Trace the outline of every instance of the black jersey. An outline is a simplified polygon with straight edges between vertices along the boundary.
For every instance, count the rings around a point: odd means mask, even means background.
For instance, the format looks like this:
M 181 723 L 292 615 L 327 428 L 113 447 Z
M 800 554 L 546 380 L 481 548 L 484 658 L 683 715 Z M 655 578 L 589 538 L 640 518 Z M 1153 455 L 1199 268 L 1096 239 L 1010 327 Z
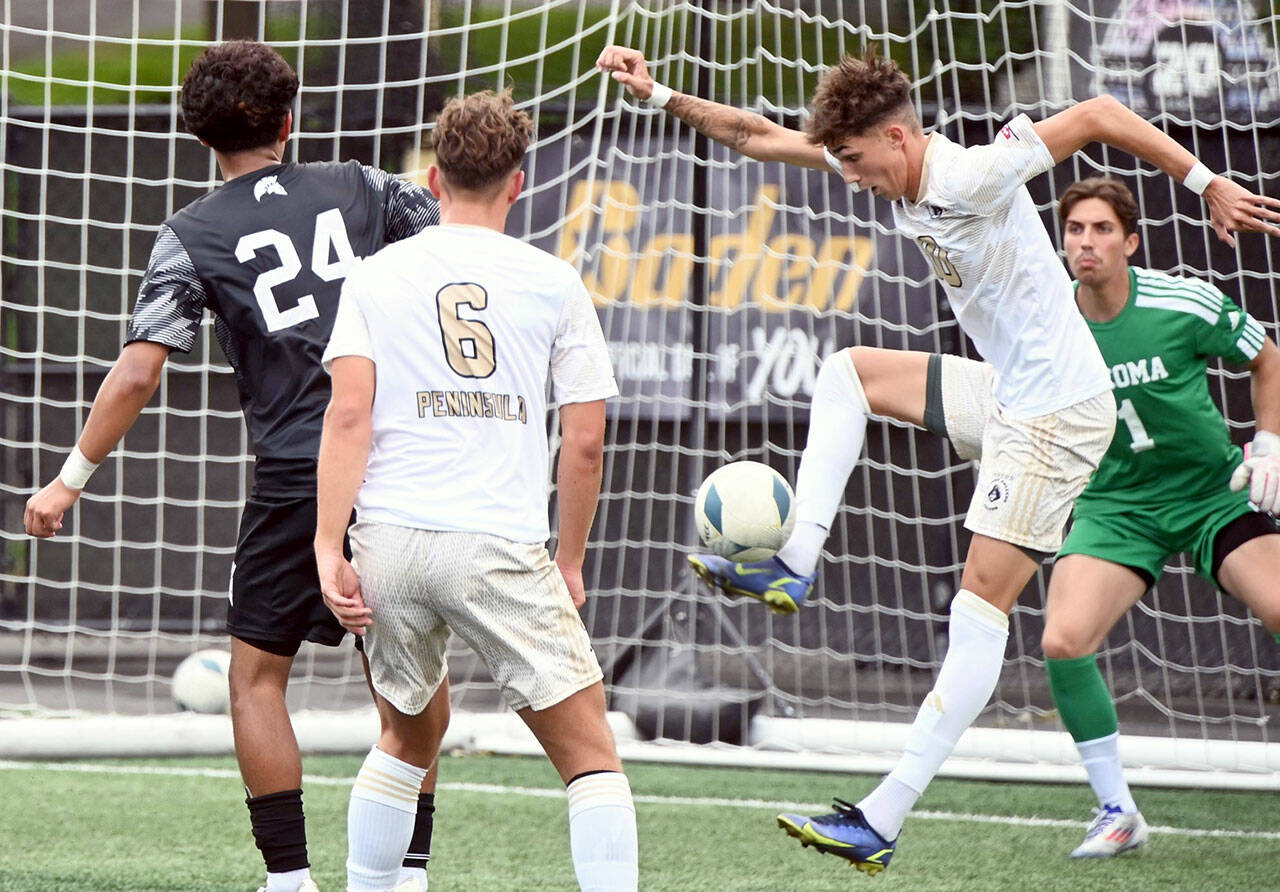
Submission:
M 229 181 L 175 214 L 160 229 L 133 313 L 127 341 L 153 341 L 187 353 L 194 345 L 206 307 L 214 316 L 216 336 L 235 373 L 252 451 L 261 460 L 315 460 L 325 411 L 330 397 L 330 381 L 320 362 L 332 329 L 343 279 L 353 261 L 439 221 L 438 202 L 425 190 L 375 168 L 353 161 L 271 165 Z

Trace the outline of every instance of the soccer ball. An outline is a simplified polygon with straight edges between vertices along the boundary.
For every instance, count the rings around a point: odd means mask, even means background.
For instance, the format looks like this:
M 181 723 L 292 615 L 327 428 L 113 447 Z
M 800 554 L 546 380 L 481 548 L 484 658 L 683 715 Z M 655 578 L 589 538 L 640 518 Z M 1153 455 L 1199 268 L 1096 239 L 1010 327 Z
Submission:
M 696 522 L 700 539 L 713 553 L 734 561 L 753 562 L 771 558 L 788 539 L 795 525 L 794 495 L 787 481 L 777 472 L 765 464 L 752 461 L 739 461 L 722 466 L 707 477 L 698 490 L 695 505 Z
M 225 650 L 207 649 L 193 653 L 180 663 L 174 673 L 171 687 L 173 700 L 179 708 L 199 713 L 222 714 L 229 712 L 230 700 L 228 674 L 231 654 Z

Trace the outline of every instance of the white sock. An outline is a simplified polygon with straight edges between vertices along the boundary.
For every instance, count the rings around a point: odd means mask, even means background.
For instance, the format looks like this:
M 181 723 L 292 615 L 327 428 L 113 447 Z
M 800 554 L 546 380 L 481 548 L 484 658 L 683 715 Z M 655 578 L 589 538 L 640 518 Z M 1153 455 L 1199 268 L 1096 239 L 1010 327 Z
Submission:
M 890 774 L 882 779 L 881 783 L 857 804 L 870 825 L 888 841 L 892 842 L 900 831 L 903 821 L 922 793 L 910 788 Z
M 580 889 L 584 892 L 631 892 L 638 887 L 638 850 L 635 811 L 628 780 L 623 773 L 608 771 L 580 776 L 567 786 L 571 852 Z
M 374 746 L 364 761 L 353 786 L 348 811 L 348 851 L 347 868 L 349 892 L 389 892 L 397 882 L 404 857 L 412 837 L 417 811 L 418 793 L 427 771 L 393 757 Z
M 1118 747 L 1118 732 L 1094 740 L 1077 742 L 1076 746 L 1088 775 L 1090 784 L 1101 806 L 1119 806 L 1122 812 L 1129 814 L 1136 813 L 1138 809 L 1125 780 Z
M 808 436 L 796 480 L 796 531 L 778 555 L 796 574 L 809 575 L 815 571 L 823 543 L 840 506 L 848 479 L 862 450 L 870 407 L 848 350 L 841 350 L 827 357 L 818 373 L 810 408 Z M 821 528 L 822 536 L 818 538 L 815 528 Z
M 822 547 L 829 534 L 828 528 L 810 521 L 798 521 L 791 535 L 777 556 L 794 573 L 804 576 L 812 575 L 816 570 Z
M 887 841 L 896 840 L 906 815 L 954 748 L 961 735 L 977 717 L 992 695 L 1000 675 L 1008 633 L 1008 616 L 974 593 L 961 589 L 952 601 L 949 628 L 949 645 L 934 688 L 926 697 L 909 732 L 904 752 L 897 765 L 879 787 L 858 804 L 866 819 Z
M 296 892 L 303 881 L 310 877 L 309 867 L 295 870 L 273 873 L 268 873 L 266 879 L 266 892 Z

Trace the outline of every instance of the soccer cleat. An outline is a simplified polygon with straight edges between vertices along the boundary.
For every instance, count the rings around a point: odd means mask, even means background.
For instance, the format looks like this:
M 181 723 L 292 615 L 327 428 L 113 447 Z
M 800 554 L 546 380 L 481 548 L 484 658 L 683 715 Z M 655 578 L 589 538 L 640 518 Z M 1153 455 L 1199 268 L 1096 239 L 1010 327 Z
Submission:
M 802 576 L 795 574 L 776 556 L 756 563 L 737 563 L 713 554 L 691 554 L 687 558 L 695 573 L 706 582 L 728 594 L 748 597 L 763 601 L 773 612 L 785 614 L 796 613 L 813 586 L 817 574 Z
M 887 841 L 869 825 L 859 809 L 838 797 L 834 802 L 836 811 L 832 814 L 810 817 L 785 813 L 777 816 L 778 825 L 791 836 L 800 840 L 803 847 L 814 846 L 819 852 L 833 854 L 846 859 L 857 869 L 870 875 L 878 874 L 887 867 L 895 850 L 897 841 Z
M 319 892 L 318 888 L 313 879 L 306 877 L 297 888 L 296 892 Z M 258 888 L 257 892 L 268 892 L 268 887 L 265 885 Z
M 398 883 L 394 888 L 393 892 L 427 892 L 428 886 L 424 871 L 419 878 L 418 875 L 402 877 Z
M 1148 826 L 1140 813 L 1124 814 L 1118 806 L 1108 806 L 1102 809 L 1095 809 L 1095 818 L 1088 827 L 1085 838 L 1081 845 L 1071 852 L 1070 858 L 1106 858 L 1137 849 L 1145 843 L 1149 834 Z

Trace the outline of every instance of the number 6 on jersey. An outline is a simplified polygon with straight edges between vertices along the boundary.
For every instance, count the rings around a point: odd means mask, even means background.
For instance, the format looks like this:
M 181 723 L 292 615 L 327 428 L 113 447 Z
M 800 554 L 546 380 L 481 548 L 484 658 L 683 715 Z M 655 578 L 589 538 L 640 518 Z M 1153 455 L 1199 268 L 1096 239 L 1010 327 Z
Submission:
M 461 318 L 458 313 L 459 307 L 465 306 L 473 310 L 485 310 L 488 304 L 487 292 L 477 283 L 453 283 L 441 288 L 436 297 L 442 341 L 447 361 L 451 369 L 460 376 L 470 378 L 488 378 L 496 369 L 496 349 L 492 333 L 485 324 L 477 320 Z

